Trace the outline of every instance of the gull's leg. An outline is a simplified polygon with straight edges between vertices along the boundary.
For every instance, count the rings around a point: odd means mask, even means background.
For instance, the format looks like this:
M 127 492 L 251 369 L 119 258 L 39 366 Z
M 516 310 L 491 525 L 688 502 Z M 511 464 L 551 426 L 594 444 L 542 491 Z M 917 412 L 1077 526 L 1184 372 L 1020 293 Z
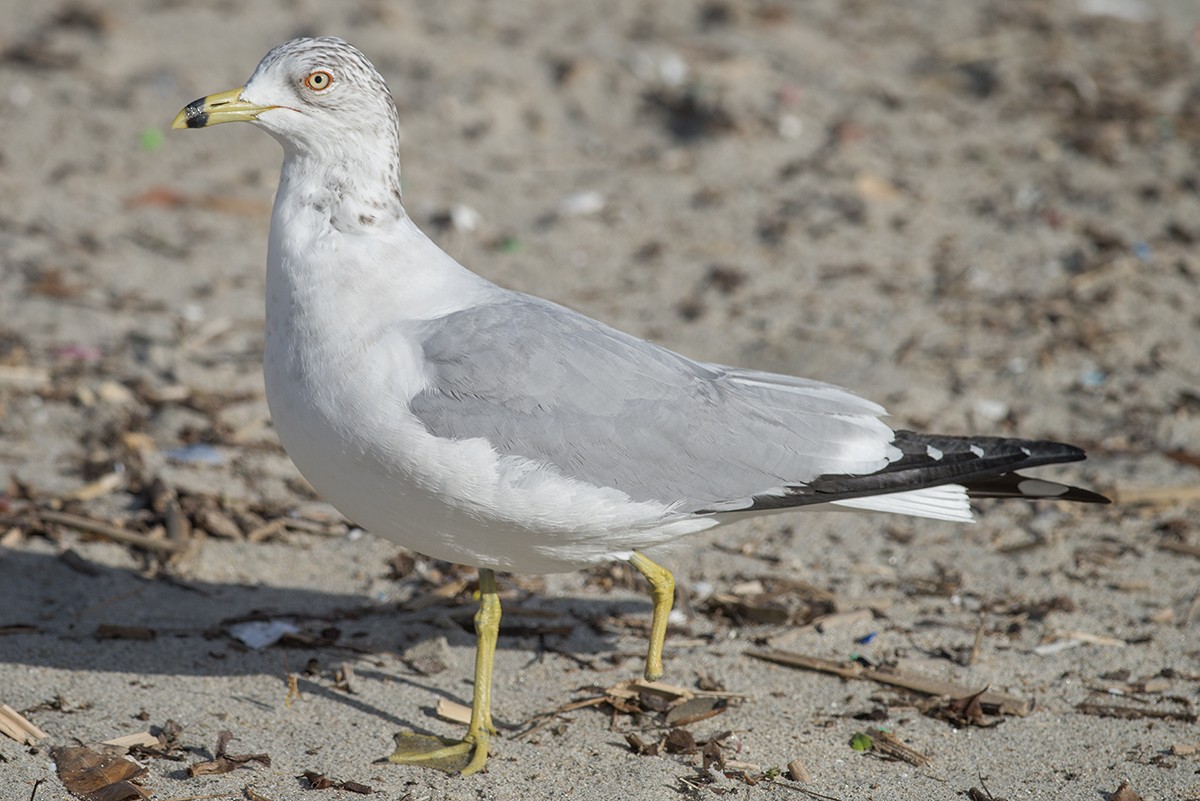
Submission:
M 649 582 L 654 607 L 644 675 L 647 680 L 656 681 L 663 675 L 662 655 L 669 614 L 671 610 L 674 596 L 674 579 L 671 573 L 639 552 L 634 552 L 629 561 Z
M 501 614 L 501 609 L 493 570 L 479 568 L 480 596 L 479 607 L 474 618 L 477 637 L 477 645 L 472 712 L 467 734 L 461 741 L 406 732 L 396 735 L 396 750 L 388 759 L 393 762 L 426 766 L 450 773 L 473 774 L 483 769 L 487 760 L 490 736 L 498 732 L 492 722 L 490 708 L 493 667 Z

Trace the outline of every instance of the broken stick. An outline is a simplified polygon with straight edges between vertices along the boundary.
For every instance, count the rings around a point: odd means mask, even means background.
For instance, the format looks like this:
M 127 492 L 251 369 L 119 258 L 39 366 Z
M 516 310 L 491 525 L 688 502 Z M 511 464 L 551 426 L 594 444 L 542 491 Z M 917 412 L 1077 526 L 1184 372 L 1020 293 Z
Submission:
M 954 683 L 912 674 L 867 668 L 855 662 L 839 662 L 777 649 L 746 650 L 748 656 L 793 667 L 836 675 L 848 679 L 863 679 L 906 689 L 926 695 L 953 698 L 966 698 L 977 694 L 978 690 Z M 1030 701 L 1002 693 L 985 691 L 978 696 L 981 706 L 995 708 L 1000 714 L 1024 716 L 1031 712 L 1032 705 Z

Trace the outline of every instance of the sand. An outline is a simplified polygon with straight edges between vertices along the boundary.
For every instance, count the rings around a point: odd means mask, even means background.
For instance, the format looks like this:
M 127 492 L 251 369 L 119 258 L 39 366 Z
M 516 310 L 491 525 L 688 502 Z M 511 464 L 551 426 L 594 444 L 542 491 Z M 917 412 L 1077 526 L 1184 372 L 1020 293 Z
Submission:
M 1197 702 L 1200 560 L 1195 555 L 1200 423 L 1200 159 L 1199 7 L 1190 2 L 1059 2 L 547 3 L 182 3 L 120 0 L 99 4 L 10 2 L 0 44 L 0 463 L 17 480 L 0 503 L 0 604 L 0 698 L 49 734 L 35 747 L 0 736 L 0 798 L 64 798 L 49 749 L 181 723 L 179 759 L 149 758 L 144 786 L 157 800 L 254 791 L 272 800 L 312 798 L 303 771 L 363 783 L 384 798 L 797 798 L 803 789 L 841 799 L 957 798 L 975 786 L 1007 799 L 1105 798 L 1124 780 L 1146 799 L 1200 798 L 1199 729 L 1184 720 L 1111 718 L 1080 712 L 1079 704 L 1120 704 L 1186 717 Z M 280 152 L 272 139 L 241 125 L 166 134 L 175 111 L 195 97 L 241 85 L 266 49 L 296 34 L 339 34 L 362 48 L 388 78 L 402 116 L 406 203 L 412 216 L 460 261 L 501 284 L 543 295 L 695 357 L 828 379 L 883 402 L 904 428 L 1064 439 L 1088 448 L 1090 460 L 1047 472 L 1115 496 L 1113 507 L 981 503 L 975 527 L 869 515 L 787 515 L 728 528 L 663 553 L 689 602 L 668 640 L 666 681 L 693 689 L 701 675 L 744 697 L 722 714 L 686 727 L 699 739 L 728 730 L 725 755 L 755 776 L 801 759 L 813 780 L 746 782 L 698 768 L 696 756 L 632 754 L 625 734 L 658 740 L 657 719 L 579 708 L 528 738 L 501 737 L 487 773 L 463 779 L 379 762 L 403 726 L 449 735 L 460 729 L 432 715 L 438 697 L 470 700 L 469 592 L 414 612 L 410 603 L 456 573 L 421 560 L 403 577 L 388 577 L 397 547 L 350 528 L 310 493 L 273 437 L 260 379 L 265 241 Z M 604 570 L 545 578 L 501 577 L 511 612 L 497 659 L 495 716 L 511 726 L 639 674 L 647 597 Z M 156 476 L 182 501 L 322 517 L 334 525 L 255 540 L 213 537 L 165 569 L 139 550 L 30 520 L 29 508 L 58 501 L 120 467 L 114 485 L 67 510 L 143 530 L 141 480 Z M 744 653 L 766 645 L 842 661 L 851 656 L 1034 701 L 1033 711 L 990 727 L 950 725 L 895 689 L 767 664 Z M 843 625 L 804 629 L 803 587 L 782 592 L 788 621 L 735 618 L 719 598 L 786 578 L 833 594 L 837 610 L 872 610 Z M 229 636 L 231 621 L 251 615 L 292 620 L 308 639 L 252 651 Z M 881 725 L 931 759 L 922 768 L 852 749 L 852 736 Z M 210 758 L 221 730 L 233 732 L 230 754 L 269 754 L 272 763 L 191 779 L 186 766 Z M 137 626 L 155 639 L 98 639 L 102 625 Z M 351 693 L 334 674 L 352 665 Z

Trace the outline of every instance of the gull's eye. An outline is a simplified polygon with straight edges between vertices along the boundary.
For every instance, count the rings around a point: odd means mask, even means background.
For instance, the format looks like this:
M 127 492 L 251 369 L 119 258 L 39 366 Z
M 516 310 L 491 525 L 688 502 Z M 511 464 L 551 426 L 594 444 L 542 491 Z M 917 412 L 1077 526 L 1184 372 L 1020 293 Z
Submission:
M 319 70 L 311 73 L 305 78 L 303 82 L 306 87 L 314 91 L 320 92 L 326 90 L 333 83 L 333 76 L 327 71 Z

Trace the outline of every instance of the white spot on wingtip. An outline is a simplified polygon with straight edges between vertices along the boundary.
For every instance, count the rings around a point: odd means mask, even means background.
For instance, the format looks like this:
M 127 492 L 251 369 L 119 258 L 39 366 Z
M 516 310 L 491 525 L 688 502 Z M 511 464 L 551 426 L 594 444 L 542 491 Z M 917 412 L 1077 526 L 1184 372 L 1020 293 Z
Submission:
M 970 445 L 969 448 L 970 452 L 979 458 L 982 458 L 985 454 L 984 450 L 980 447 L 976 445 Z
M 926 450 L 927 456 L 935 460 L 941 460 L 944 455 L 943 451 L 931 445 L 927 445 Z
M 1029 456 L 1031 455 L 1031 450 L 1025 447 L 1021 447 L 1020 449 L 1024 455 Z

